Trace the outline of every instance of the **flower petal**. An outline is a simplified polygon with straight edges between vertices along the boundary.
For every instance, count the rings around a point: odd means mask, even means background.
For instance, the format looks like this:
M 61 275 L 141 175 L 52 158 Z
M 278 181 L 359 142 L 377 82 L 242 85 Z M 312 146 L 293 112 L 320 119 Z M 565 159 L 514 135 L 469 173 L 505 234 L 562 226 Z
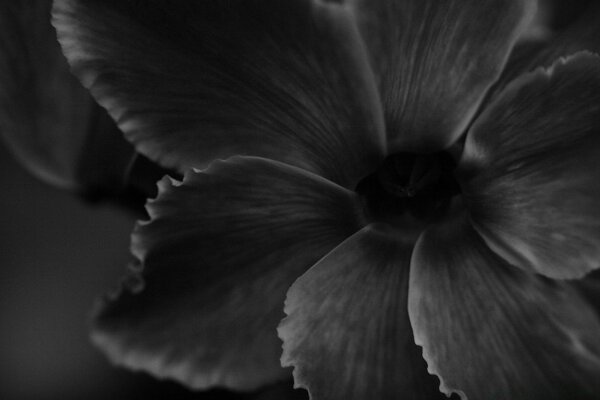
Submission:
M 142 2 L 131 0 L 59 0 L 55 2 L 54 21 L 65 53 L 75 72 L 100 103 L 105 106 L 129 139 L 134 142 L 140 152 L 168 166 L 184 170 L 188 167 L 204 168 L 211 160 L 238 154 L 262 156 L 304 168 L 351 188 L 380 162 L 384 151 L 383 120 L 375 86 L 357 32 L 347 11 L 338 5 L 304 0 L 266 0 L 190 1 L 186 0 Z
M 448 0 L 443 2 L 432 0 L 349 0 L 357 18 L 359 27 L 371 56 L 371 64 L 378 81 L 381 98 L 384 108 L 390 152 L 407 151 L 436 151 L 448 146 L 463 133 L 477 109 L 487 90 L 499 76 L 510 52 L 519 35 L 534 16 L 536 2 L 528 0 Z
M 510 58 L 502 75 L 493 90 L 494 94 L 498 94 L 514 79 L 525 73 L 534 71 L 537 67 L 550 67 L 558 58 L 569 56 L 581 51 L 591 51 L 600 54 L 600 1 L 590 1 L 585 10 L 577 20 L 564 29 L 544 40 L 532 43 L 527 43 L 517 46 Z M 570 4 L 566 2 L 559 7 L 560 12 L 567 12 Z
M 122 189 L 121 184 L 135 151 L 125 139 L 105 111 L 98 106 L 89 94 L 71 74 L 56 39 L 56 33 L 50 23 L 51 0 L 32 0 L 28 1 L 4 1 L 0 6 L 0 133 L 9 148 L 26 168 L 37 177 L 51 184 L 61 187 L 88 193 Z
M 284 342 L 282 366 L 294 366 L 295 386 L 308 389 L 312 400 L 357 399 L 390 399 L 394 398 L 431 400 L 445 398 L 437 389 L 436 379 L 427 373 L 420 349 L 415 345 L 407 315 L 407 298 L 409 262 L 413 243 L 399 240 L 396 232 L 389 232 L 382 226 L 367 226 L 339 246 L 297 280 L 289 290 L 285 310 L 288 315 L 282 322 L 278 330 Z
M 294 280 L 340 242 L 360 228 L 361 215 L 357 195 L 306 171 L 261 158 L 236 157 L 225 161 L 215 161 L 207 170 L 188 173 L 182 183 L 165 178 L 159 185 L 159 196 L 147 206 L 152 221 L 139 224 L 133 234 L 132 249 L 144 268 L 132 277 L 132 283 L 142 280 L 142 286 L 134 285 L 104 303 L 95 321 L 94 340 L 116 363 L 150 372 L 156 376 L 176 379 L 196 389 L 218 385 L 238 389 L 252 389 L 290 374 L 279 366 L 281 344 L 275 330 L 283 315 L 282 310 L 286 292 Z
M 414 250 L 411 266 L 409 289 L 409 313 L 416 341 L 421 346 L 430 371 L 440 377 L 442 391 L 460 393 L 463 399 L 532 400 L 597 399 L 600 391 L 600 323 L 593 311 L 567 282 L 553 281 L 511 266 L 489 249 L 464 217 L 429 228 L 421 237 Z
M 600 185 L 600 166 L 598 159 L 600 144 L 600 57 L 585 53 L 580 53 L 567 60 L 560 60 L 549 70 L 539 70 L 516 81 L 484 112 L 469 132 L 459 167 L 465 197 L 476 227 L 491 247 L 512 264 L 555 278 L 577 278 L 600 266 Z

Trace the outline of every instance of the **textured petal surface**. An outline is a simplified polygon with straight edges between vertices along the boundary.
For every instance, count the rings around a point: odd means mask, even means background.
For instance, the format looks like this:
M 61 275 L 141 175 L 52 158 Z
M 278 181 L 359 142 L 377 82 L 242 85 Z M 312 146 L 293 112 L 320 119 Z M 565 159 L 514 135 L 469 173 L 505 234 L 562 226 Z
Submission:
M 371 56 L 371 64 L 379 85 L 381 100 L 384 106 L 390 152 L 413 150 L 424 151 L 440 150 L 453 142 L 465 130 L 487 90 L 498 77 L 519 34 L 524 30 L 535 11 L 535 2 L 530 0 L 447 0 L 442 2 L 433 0 L 347 0 L 355 13 L 361 33 Z
M 66 55 L 77 74 L 141 152 L 169 167 L 205 167 L 211 160 L 238 154 L 268 157 L 304 168 L 351 188 L 377 165 L 384 152 L 383 119 L 376 90 L 360 40 L 347 10 L 335 4 L 324 4 L 310 0 L 238 0 L 216 1 L 159 0 L 144 2 L 129 0 L 59 0 L 55 2 L 54 22 Z
M 600 392 L 600 323 L 592 309 L 567 282 L 557 282 L 511 266 L 489 249 L 485 243 L 466 220 L 460 219 L 431 228 L 423 234 L 414 250 L 411 266 L 409 289 L 409 313 L 416 341 L 421 346 L 430 371 L 440 376 L 442 392 L 459 392 L 463 399 L 526 400 L 597 399 Z
M 398 240 L 397 232 L 386 231 L 384 227 L 367 226 L 335 249 L 294 283 L 288 293 L 285 310 L 288 315 L 282 322 L 278 330 L 284 342 L 283 365 L 294 366 L 295 385 L 308 389 L 312 400 L 357 399 L 446 399 L 437 389 L 439 382 L 427 372 L 420 348 L 415 345 L 408 317 L 407 304 L 409 263 L 413 244 Z
M 196 389 L 217 385 L 238 389 L 251 389 L 290 374 L 280 366 L 281 343 L 275 330 L 283 315 L 283 304 L 287 290 L 294 280 L 329 251 L 360 228 L 360 210 L 355 194 L 304 170 L 264 159 L 237 157 L 224 161 L 217 161 L 204 171 L 188 173 L 182 183 L 165 179 L 159 185 L 159 196 L 147 206 L 152 221 L 139 224 L 133 235 L 132 248 L 143 268 L 129 279 L 132 283 L 115 298 L 110 298 L 102 305 L 95 322 L 94 340 L 116 363 L 150 372 L 156 376 L 176 379 Z
M 560 60 L 549 70 L 541 69 L 514 82 L 481 116 L 468 134 L 462 159 L 459 166 L 464 194 L 476 227 L 492 248 L 513 264 L 555 278 L 568 278 L 579 277 L 600 266 L 600 165 L 598 158 L 600 151 L 600 58 L 583 52 L 567 60 Z
M 33 174 L 47 182 L 61 187 L 88 192 L 97 192 L 118 189 L 134 153 L 133 147 L 123 139 L 122 134 L 104 110 L 98 106 L 89 94 L 72 75 L 56 40 L 56 33 L 50 23 L 51 0 L 39 0 L 23 1 L 3 1 L 0 7 L 0 134 L 16 157 Z

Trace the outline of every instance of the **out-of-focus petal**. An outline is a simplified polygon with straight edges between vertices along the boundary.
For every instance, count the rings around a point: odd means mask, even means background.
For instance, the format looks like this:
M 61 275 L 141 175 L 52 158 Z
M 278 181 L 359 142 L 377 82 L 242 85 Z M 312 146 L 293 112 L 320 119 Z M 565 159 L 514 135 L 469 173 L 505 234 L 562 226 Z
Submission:
M 182 183 L 165 178 L 160 184 L 158 197 L 147 206 L 152 221 L 140 224 L 133 233 L 132 250 L 142 264 L 142 270 L 133 276 L 132 282 L 141 281 L 142 287 L 133 286 L 103 304 L 96 318 L 93 336 L 95 342 L 118 364 L 147 371 L 159 377 L 173 378 L 193 388 L 204 388 L 217 385 L 238 389 L 251 389 L 289 375 L 280 365 L 281 343 L 275 330 L 283 315 L 283 304 L 287 290 L 293 281 L 329 251 L 361 227 L 361 208 L 356 194 L 301 169 L 261 158 L 236 157 L 225 161 L 216 161 L 203 171 L 188 173 Z
M 600 166 L 598 160 L 600 149 L 600 57 L 586 53 L 579 53 L 571 58 L 558 60 L 550 70 L 541 69 L 517 80 L 481 115 L 468 134 L 459 168 L 459 175 L 464 194 L 475 225 L 491 247 L 512 264 L 555 278 L 570 278 L 579 277 L 600 266 Z
M 537 67 L 550 67 L 558 58 L 569 56 L 584 50 L 600 53 L 600 2 L 592 0 L 578 19 L 557 33 L 542 40 L 517 46 L 510 57 L 502 75 L 493 89 L 492 97 L 501 92 L 512 80 L 525 73 L 534 71 Z M 564 11 L 565 6 L 561 6 L 558 11 Z
M 169 167 L 184 169 L 188 167 L 204 168 L 211 160 L 237 154 L 261 156 L 285 162 L 319 174 L 335 182 L 352 188 L 380 162 L 384 151 L 383 119 L 376 88 L 358 33 L 348 11 L 338 5 L 305 0 L 160 1 L 142 2 L 131 0 L 56 0 L 54 11 L 54 21 L 63 49 L 75 72 L 96 98 L 109 112 L 139 151 Z
M 295 385 L 308 390 L 312 400 L 415 399 L 429 400 L 446 398 L 437 389 L 439 382 L 427 372 L 420 348 L 415 345 L 407 314 L 408 276 L 410 259 L 413 242 L 399 240 L 398 233 L 382 226 L 368 226 L 344 242 L 308 271 L 293 284 L 288 293 L 285 310 L 288 315 L 277 330 L 284 343 L 282 361 L 283 366 L 294 366 Z
M 83 192 L 104 192 L 108 190 L 122 190 L 122 180 L 134 153 L 133 147 L 122 138 L 122 134 L 104 110 L 98 106 L 89 94 L 71 74 L 56 38 L 56 33 L 50 23 L 51 0 L 20 1 L 3 1 L 0 6 L 0 134 L 10 149 L 24 166 L 39 178 L 54 185 Z
M 350 7 L 354 10 L 360 30 L 370 54 L 371 64 L 377 80 L 384 108 L 390 152 L 405 151 L 436 151 L 448 146 L 463 133 L 477 109 L 487 90 L 497 79 L 515 42 L 534 15 L 536 1 L 528 0 L 407 0 L 348 0 Z
M 411 266 L 409 289 L 409 313 L 416 341 L 421 346 L 430 371 L 440 377 L 442 392 L 458 392 L 464 399 L 531 400 L 597 399 L 600 391 L 600 322 L 591 308 L 567 282 L 554 281 L 509 265 L 489 248 L 464 217 L 451 222 L 431 227 L 422 235 L 414 250 Z

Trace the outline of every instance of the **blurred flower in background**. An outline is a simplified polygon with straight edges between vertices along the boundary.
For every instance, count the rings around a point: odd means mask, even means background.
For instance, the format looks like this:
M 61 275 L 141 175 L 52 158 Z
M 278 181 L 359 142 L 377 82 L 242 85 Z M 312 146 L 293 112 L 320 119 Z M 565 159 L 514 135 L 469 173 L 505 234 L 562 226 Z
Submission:
M 105 397 L 157 395 L 167 398 L 253 398 L 257 396 L 217 392 L 195 395 L 176 386 L 107 372 L 83 341 L 84 312 L 95 292 L 104 290 L 126 262 L 126 232 L 135 216 L 144 215 L 143 200 L 156 194 L 155 182 L 166 173 L 177 179 L 162 179 L 159 198 L 148 207 L 153 222 L 140 224 L 133 235 L 133 269 L 122 293 L 110 296 L 97 311 L 94 340 L 117 363 L 180 381 L 197 390 L 223 386 L 238 390 L 256 390 L 291 374 L 279 366 L 281 343 L 275 333 L 288 287 L 308 268 L 374 215 L 394 219 L 397 206 L 421 218 L 424 209 L 447 212 L 438 192 L 415 201 L 394 199 L 391 213 L 388 193 L 407 193 L 442 178 L 446 158 L 405 156 L 389 159 L 372 180 L 363 180 L 357 191 L 368 202 L 369 215 L 363 215 L 343 192 L 283 164 L 242 157 L 215 164 L 203 173 L 188 171 L 190 167 L 205 168 L 212 160 L 238 154 L 266 156 L 313 172 L 350 189 L 382 160 L 375 133 L 383 128 L 372 108 L 378 101 L 365 78 L 367 54 L 372 51 L 384 107 L 389 147 L 419 152 L 456 143 L 446 155 L 460 155 L 464 128 L 481 100 L 507 121 L 520 113 L 508 106 L 544 90 L 545 81 L 553 83 L 566 102 L 545 104 L 554 113 L 569 110 L 565 117 L 590 121 L 583 83 L 598 70 L 594 57 L 584 52 L 557 63 L 558 58 L 599 48 L 599 6 L 590 2 L 541 1 L 529 27 L 522 26 L 516 11 L 489 1 L 501 11 L 490 16 L 468 3 L 434 29 L 465 32 L 465 54 L 450 51 L 439 70 L 419 60 L 421 48 L 401 39 L 418 31 L 434 44 L 437 32 L 419 19 L 428 7 L 407 1 L 396 9 L 349 0 L 347 6 L 305 1 L 286 4 L 229 1 L 199 6 L 184 2 L 56 1 L 56 22 L 64 49 L 79 77 L 142 154 L 138 154 L 104 111 L 69 73 L 49 21 L 50 1 L 16 2 L 0 6 L 0 131 L 13 155 L 34 175 L 85 200 L 105 200 L 102 210 L 87 208 L 68 196 L 39 187 L 21 173 L 9 174 L 3 228 L 7 236 L 3 285 L 4 325 L 12 325 L 3 338 L 3 374 L 17 384 L 5 385 L 12 395 Z M 429 297 L 411 302 L 422 307 L 410 317 L 431 372 L 443 377 L 441 390 L 483 394 L 504 378 L 507 396 L 542 393 L 544 389 L 523 389 L 519 382 L 545 381 L 567 357 L 571 369 L 581 374 L 581 382 L 562 371 L 545 399 L 570 393 L 577 398 L 595 398 L 587 389 L 596 384 L 582 377 L 599 372 L 591 333 L 595 319 L 589 305 L 598 304 L 598 282 L 594 273 L 575 283 L 557 284 L 523 272 L 507 272 L 500 259 L 486 253 L 488 246 L 514 264 L 554 278 L 579 277 L 593 268 L 595 232 L 558 206 L 545 222 L 571 223 L 564 233 L 542 224 L 532 231 L 555 242 L 540 268 L 539 246 L 510 248 L 520 233 L 519 218 L 504 209 L 496 215 L 487 213 L 496 188 L 485 181 L 498 171 L 523 168 L 504 155 L 480 172 L 482 159 L 502 146 L 485 136 L 490 130 L 505 139 L 505 131 L 479 113 L 461 162 L 464 195 L 486 241 L 454 219 L 427 233 L 430 244 L 419 244 L 420 262 L 439 270 L 411 285 L 436 285 L 444 259 L 470 260 L 478 251 L 509 289 L 524 288 L 514 294 L 554 309 L 547 322 L 536 320 L 548 310 L 530 313 L 530 324 L 555 332 L 537 333 L 516 320 L 516 339 L 563 356 L 530 363 L 535 371 L 505 368 L 523 354 L 504 359 L 491 352 L 468 353 L 497 336 L 480 326 L 453 320 L 427 322 Z M 315 399 L 398 394 L 420 398 L 441 397 L 414 344 L 402 296 L 379 298 L 387 286 L 367 271 L 353 282 L 361 256 L 364 266 L 386 254 L 405 259 L 414 243 L 411 227 L 399 243 L 378 227 L 355 236 L 297 280 L 288 296 L 286 321 L 280 328 L 286 364 L 296 366 L 296 383 L 311 389 Z M 471 81 L 486 98 L 474 96 L 463 82 L 441 96 L 461 99 L 441 105 L 456 107 L 442 125 L 459 125 L 449 140 L 434 129 L 436 117 L 430 110 L 429 120 L 412 119 L 413 130 L 425 132 L 417 141 L 405 134 L 407 117 L 390 108 L 404 88 L 395 86 L 393 65 L 407 59 L 416 64 L 414 86 L 443 75 L 445 68 L 470 57 L 479 65 Z M 448 295 L 448 304 L 468 304 L 452 312 L 453 317 L 481 311 L 469 308 L 470 286 L 460 287 L 455 274 Z M 576 124 L 581 140 L 589 140 L 591 154 L 576 146 L 566 156 L 590 161 L 594 153 L 594 125 Z M 577 170 L 559 153 L 577 201 L 591 192 L 578 186 Z M 306 397 L 285 383 L 258 396 L 281 399 Z M 467 235 L 470 251 L 448 245 L 449 231 Z M 389 289 L 402 294 L 408 275 L 400 268 L 387 277 L 402 283 Z M 553 72 L 538 72 L 510 85 L 515 78 L 544 65 Z M 354 304 L 336 284 L 348 287 L 356 283 Z M 548 339 L 562 329 L 569 335 L 571 343 Z M 419 96 L 412 98 L 407 115 L 418 115 Z M 483 27 L 477 19 L 487 21 L 488 40 L 473 34 Z M 77 384 L 63 383 L 75 370 L 81 378 Z M 43 318 L 47 315 L 65 315 L 65 324 Z M 578 203 L 586 218 L 594 214 L 585 202 Z M 368 49 L 351 46 L 362 34 Z M 507 53 L 511 52 L 502 76 L 496 76 Z M 387 306 L 383 324 L 370 327 Z M 399 24 L 395 12 L 414 14 Z M 518 179 L 502 186 L 503 190 L 519 187 Z M 527 227 L 536 226 L 536 213 L 530 213 Z M 491 357 L 498 365 L 499 376 L 489 368 Z M 73 350 L 62 335 L 77 338 Z M 23 298 L 35 302 L 22 313 Z M 36 377 L 38 385 L 24 385 L 26 378 Z M 498 304 L 486 303 L 489 318 Z M 401 51 L 394 50 L 395 40 L 407 46 Z M 570 185 L 563 177 L 557 193 Z M 309 204 L 321 202 L 322 210 L 316 212 Z M 449 356 L 444 346 L 461 348 Z M 581 183 L 595 177 L 593 167 Z M 515 31 L 522 34 L 512 50 Z M 488 229 L 506 236 L 493 238 Z M 315 134 L 307 140 L 296 133 Z
M 122 133 L 108 115 L 72 75 L 56 39 L 56 33 L 49 20 L 52 2 L 47 0 L 5 2 L 1 7 L 0 20 L 1 25 L 0 48 L 2 55 L 0 63 L 0 82 L 2 90 L 0 96 L 0 131 L 5 143 L 18 160 L 36 177 L 54 186 L 71 191 L 91 201 L 107 201 L 116 202 L 133 209 L 142 210 L 145 199 L 156 194 L 155 181 L 167 172 L 135 152 L 134 147 L 124 139 Z

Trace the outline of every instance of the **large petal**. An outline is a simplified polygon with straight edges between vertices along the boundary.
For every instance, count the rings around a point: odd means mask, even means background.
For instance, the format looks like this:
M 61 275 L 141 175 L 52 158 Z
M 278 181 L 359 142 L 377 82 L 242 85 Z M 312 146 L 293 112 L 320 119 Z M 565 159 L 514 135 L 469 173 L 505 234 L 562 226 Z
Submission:
M 139 224 L 133 235 L 132 249 L 144 268 L 129 279 L 134 285 L 104 303 L 95 321 L 94 339 L 116 363 L 150 372 L 157 376 L 176 379 L 196 389 L 218 385 L 238 389 L 250 389 L 288 375 L 289 371 L 282 369 L 279 362 L 281 343 L 277 337 L 276 328 L 283 315 L 283 303 L 287 290 L 294 280 L 340 242 L 360 228 L 361 210 L 355 194 L 306 171 L 266 159 L 237 157 L 224 161 L 215 161 L 207 170 L 187 173 L 183 183 L 172 182 L 167 178 L 161 181 L 158 198 L 147 206 L 152 221 Z
M 122 138 L 122 134 L 104 110 L 98 106 L 90 95 L 71 74 L 67 63 L 56 40 L 56 33 L 50 23 L 51 0 L 3 1 L 0 5 L 0 134 L 12 152 L 26 168 L 36 176 L 51 184 L 88 194 L 113 195 L 124 190 L 123 183 L 134 153 L 133 147 Z
M 458 219 L 430 228 L 423 234 L 414 250 L 411 266 L 409 289 L 409 313 L 416 341 L 421 346 L 430 371 L 441 378 L 443 392 L 459 392 L 464 399 L 529 400 L 599 399 L 600 386 L 600 322 L 589 305 L 581 298 L 568 282 L 552 281 L 538 275 L 513 267 L 491 251 L 465 218 Z
M 568 278 L 579 277 L 600 266 L 600 166 L 598 159 L 600 152 L 600 57 L 585 53 L 580 53 L 567 60 L 560 60 L 549 70 L 541 69 L 514 82 L 480 117 L 469 132 L 459 167 L 463 190 L 476 227 L 492 248 L 513 264 L 555 278 Z
M 348 12 L 338 5 L 304 0 L 239 0 L 217 1 L 160 0 L 149 2 L 129 0 L 57 0 L 54 5 L 55 24 L 65 53 L 75 72 L 100 103 L 105 106 L 129 139 L 135 143 L 139 151 L 169 167 L 205 167 L 211 160 L 237 154 L 262 156 L 305 168 L 353 189 L 357 181 L 373 170 L 384 153 L 383 121 L 375 87 L 360 40 Z
M 527 0 L 395 0 L 348 0 L 356 16 L 360 30 L 369 51 L 372 68 L 378 81 L 381 98 L 384 108 L 390 152 L 405 151 L 436 151 L 448 146 L 463 133 L 477 109 L 487 90 L 497 79 L 516 40 L 534 15 L 535 1 Z
M 308 389 L 312 400 L 417 399 L 427 400 L 445 398 L 437 389 L 438 383 L 434 377 L 428 374 L 419 348 L 415 345 L 407 313 L 408 273 L 413 241 L 400 240 L 398 233 L 382 226 L 368 226 L 344 242 L 297 280 L 289 290 L 285 310 L 288 315 L 282 322 L 278 330 L 284 342 L 283 365 L 294 366 L 295 385 Z

